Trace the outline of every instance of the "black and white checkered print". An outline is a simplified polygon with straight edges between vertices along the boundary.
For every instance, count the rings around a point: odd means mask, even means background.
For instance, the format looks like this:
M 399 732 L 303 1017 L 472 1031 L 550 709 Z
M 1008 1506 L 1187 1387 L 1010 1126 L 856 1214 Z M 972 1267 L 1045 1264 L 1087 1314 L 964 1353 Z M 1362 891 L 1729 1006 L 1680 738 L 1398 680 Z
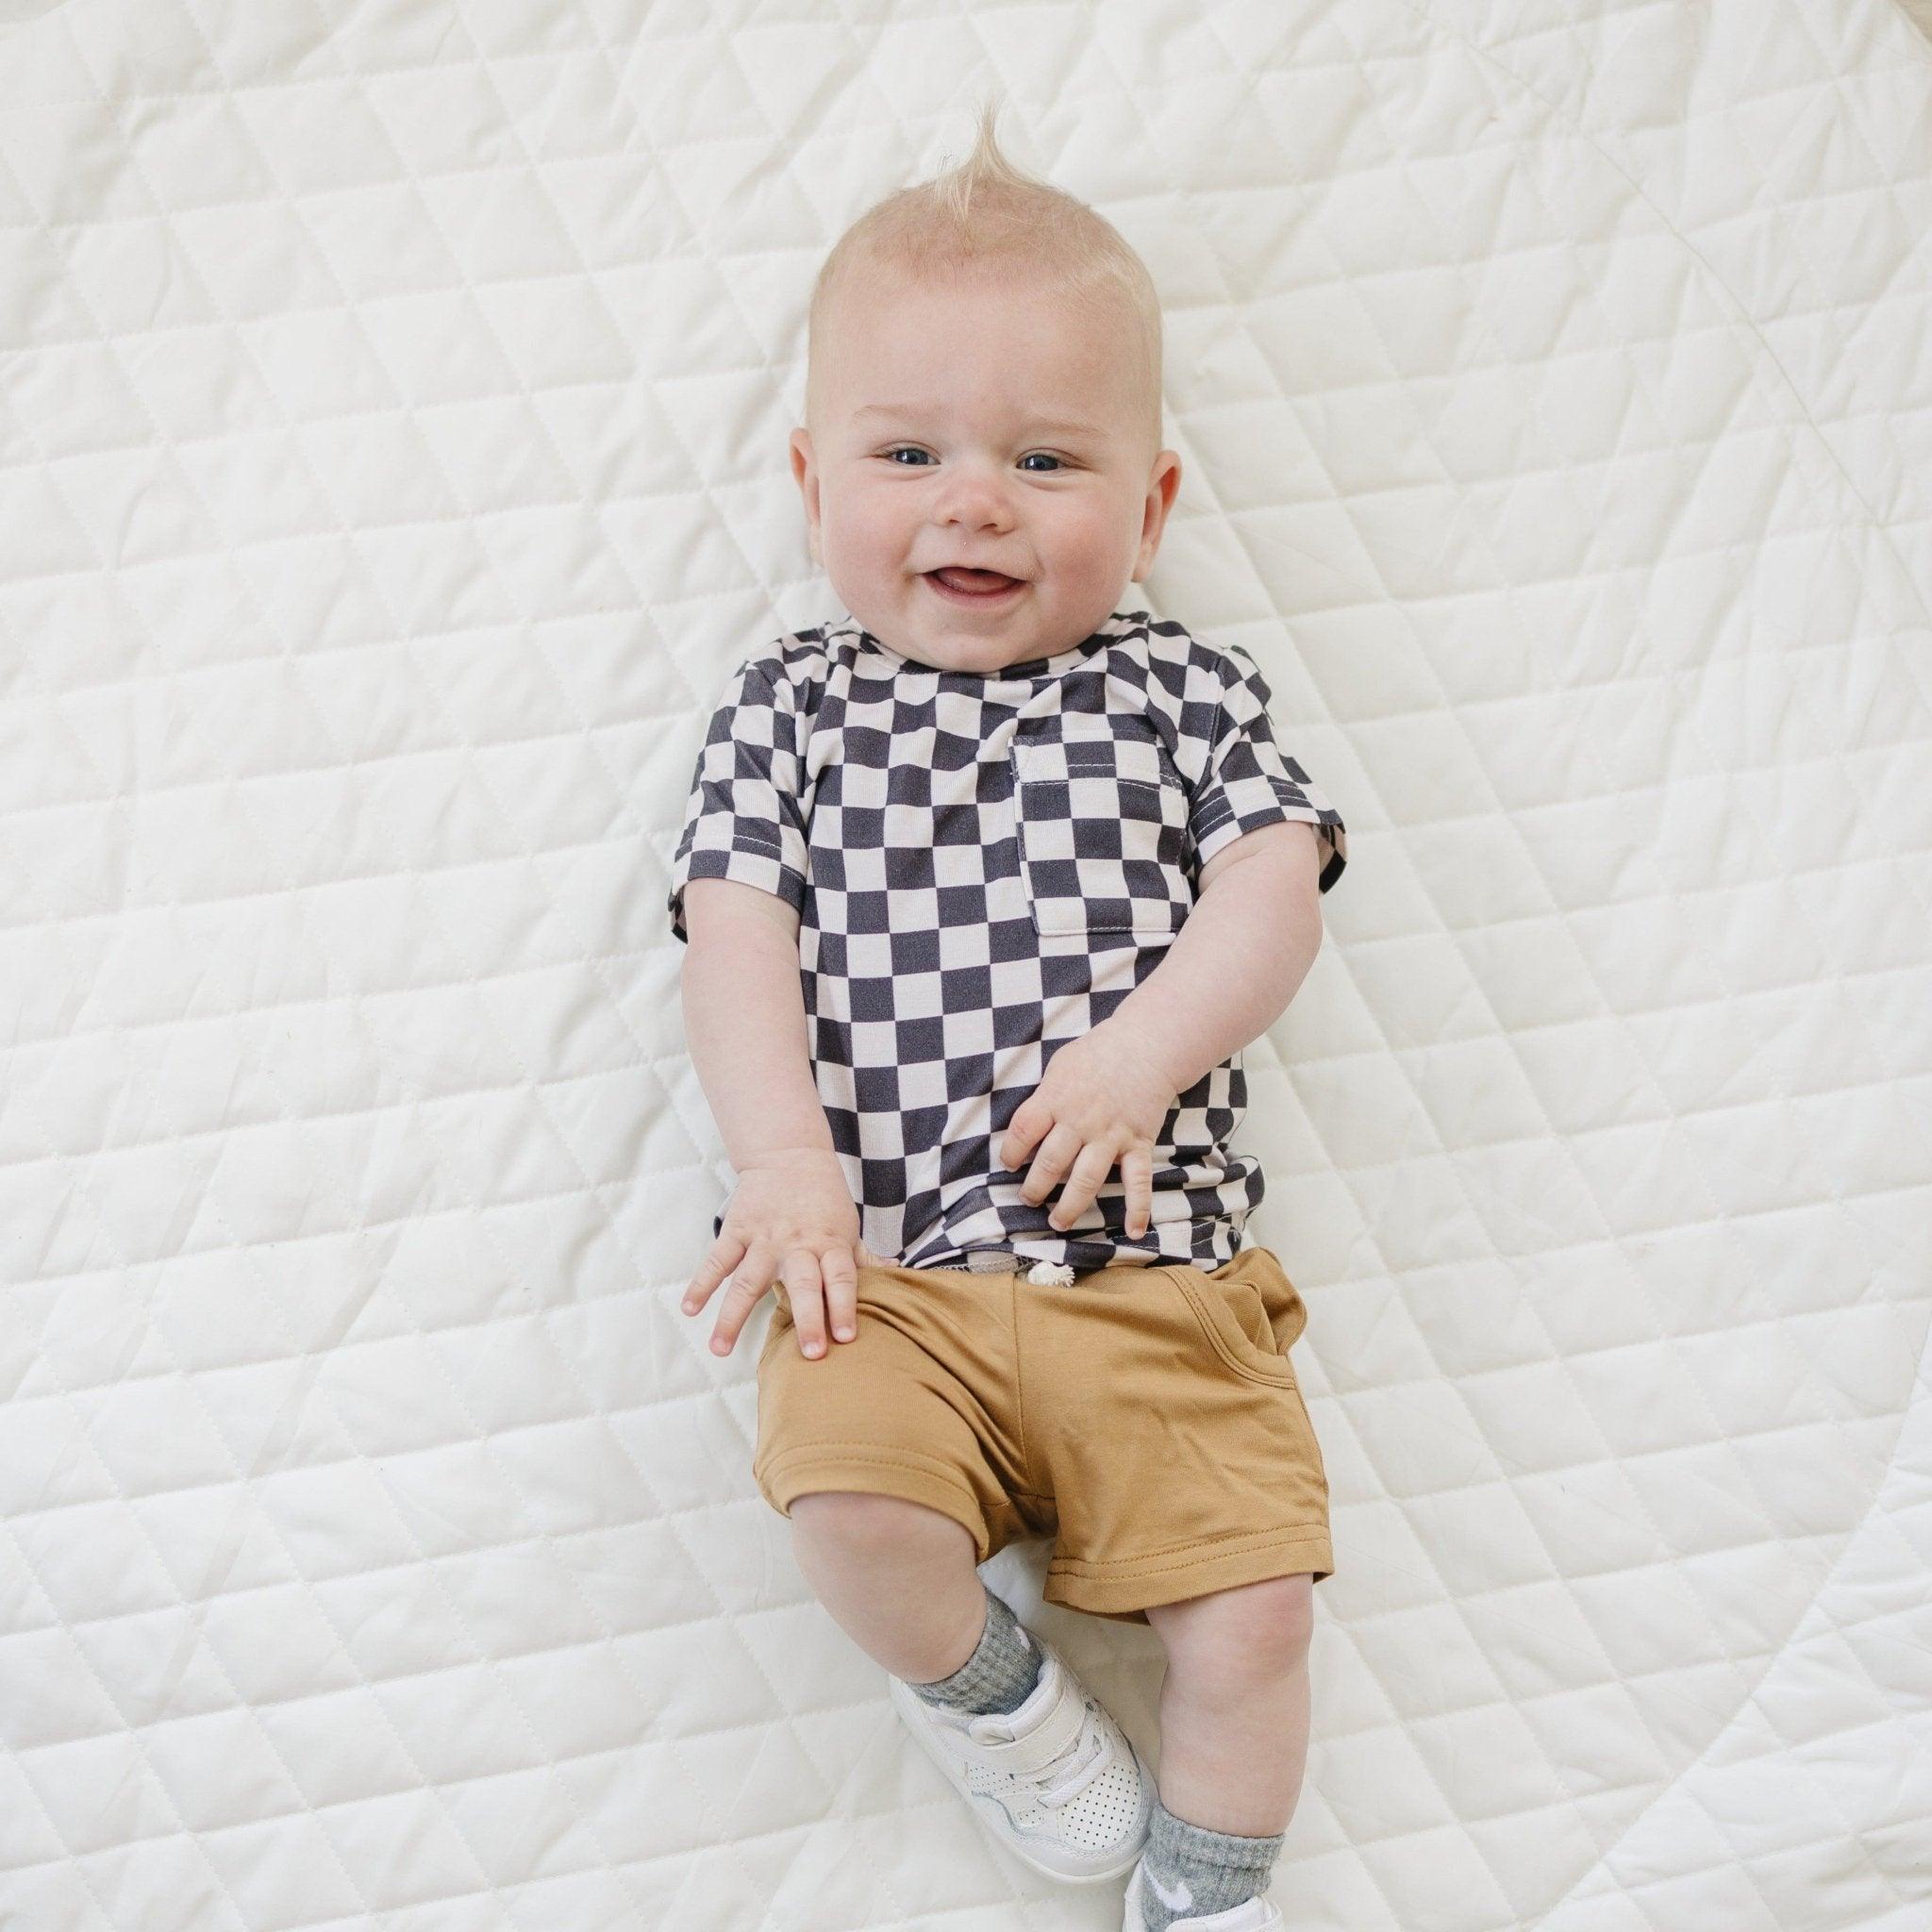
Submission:
M 1061 1189 L 1031 1206 L 995 1149 L 1058 1045 L 1088 1032 L 1156 969 L 1193 902 L 1201 866 L 1244 832 L 1279 820 L 1310 822 L 1323 844 L 1322 891 L 1340 878 L 1347 856 L 1342 818 L 1272 735 L 1268 684 L 1241 646 L 1211 647 L 1141 608 L 1120 612 L 1070 650 L 986 674 L 940 670 L 897 654 L 850 616 L 783 636 L 732 672 L 699 752 L 667 903 L 674 932 L 684 941 L 683 889 L 691 877 L 736 878 L 780 895 L 799 910 L 802 980 L 818 1089 L 872 1254 L 911 1267 L 941 1266 L 989 1247 L 1084 1271 L 1145 1257 L 1214 1268 L 1232 1257 L 1265 1184 L 1257 1161 L 1228 1150 L 1247 1103 L 1239 1053 L 1177 1097 L 1155 1144 L 1153 1224 L 1140 1242 L 1127 1239 L 1119 1169 L 1072 1230 L 1048 1225 Z

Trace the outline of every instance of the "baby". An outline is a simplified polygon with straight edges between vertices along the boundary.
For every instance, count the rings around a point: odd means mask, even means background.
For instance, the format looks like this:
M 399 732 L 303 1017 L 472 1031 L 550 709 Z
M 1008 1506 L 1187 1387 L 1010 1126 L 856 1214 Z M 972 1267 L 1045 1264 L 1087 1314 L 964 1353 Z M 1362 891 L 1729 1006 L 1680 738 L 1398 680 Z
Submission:
M 1257 1162 L 1227 1149 L 1247 1103 L 1240 1054 L 1290 1003 L 1321 943 L 1320 898 L 1345 865 L 1343 820 L 1272 735 L 1267 683 L 1245 651 L 1208 644 L 1122 594 L 1149 573 L 1180 476 L 1161 440 L 1161 314 L 1145 266 L 1104 217 L 1005 161 L 988 112 L 962 167 L 885 198 L 839 240 L 810 304 L 806 416 L 791 445 L 812 545 L 841 606 L 831 621 L 781 636 L 733 672 L 700 750 L 669 894 L 691 1056 L 739 1179 L 682 1307 L 695 1314 L 724 1283 L 711 1348 L 727 1355 L 757 1303 L 776 1291 L 758 1369 L 757 1486 L 790 1523 L 799 1567 L 831 1616 L 888 1673 L 894 1707 L 991 1831 L 1034 1868 L 1076 1884 L 1128 1876 L 1125 1932 L 1264 1932 L 1284 1923 L 1264 1893 L 1304 1774 L 1312 1585 L 1333 1573 L 1324 1464 L 1288 1356 L 1307 1311 L 1274 1255 L 1240 1238 L 1264 1186 Z M 1166 1652 L 1158 1786 L 1113 1717 L 976 1574 L 1009 1541 L 1053 1536 L 1046 1600 L 1157 1631 Z

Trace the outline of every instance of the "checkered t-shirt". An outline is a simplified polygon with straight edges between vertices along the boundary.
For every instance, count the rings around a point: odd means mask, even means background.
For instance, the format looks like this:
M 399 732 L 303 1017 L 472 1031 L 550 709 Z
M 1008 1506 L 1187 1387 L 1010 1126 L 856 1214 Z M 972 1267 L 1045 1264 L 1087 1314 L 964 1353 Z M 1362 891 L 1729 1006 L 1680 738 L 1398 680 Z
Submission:
M 1276 821 L 1309 823 L 1320 842 L 1324 893 L 1346 864 L 1344 821 L 1272 733 L 1267 682 L 1240 645 L 1207 646 L 1177 624 L 1138 608 L 1115 613 L 1071 649 L 986 674 L 938 669 L 897 654 L 849 616 L 783 636 L 735 669 L 708 724 L 673 865 L 668 908 L 674 932 L 684 941 L 683 889 L 690 878 L 736 878 L 779 895 L 798 911 L 803 997 L 817 1088 L 871 1253 L 908 1267 L 960 1266 L 976 1250 L 1087 1269 L 1149 1258 L 1215 1268 L 1239 1252 L 1243 1224 L 1265 1191 L 1259 1163 L 1228 1147 L 1247 1103 L 1239 1052 L 1176 1097 L 1155 1139 L 1152 1224 L 1139 1241 L 1125 1234 L 1126 1196 L 1117 1165 L 1093 1204 L 1064 1232 L 1048 1224 L 1062 1187 L 1030 1206 L 1021 1191 L 1037 1145 L 1017 1172 L 1000 1165 L 997 1145 L 1058 1047 L 1091 1030 L 1158 968 L 1191 908 L 1202 865 L 1243 833 Z

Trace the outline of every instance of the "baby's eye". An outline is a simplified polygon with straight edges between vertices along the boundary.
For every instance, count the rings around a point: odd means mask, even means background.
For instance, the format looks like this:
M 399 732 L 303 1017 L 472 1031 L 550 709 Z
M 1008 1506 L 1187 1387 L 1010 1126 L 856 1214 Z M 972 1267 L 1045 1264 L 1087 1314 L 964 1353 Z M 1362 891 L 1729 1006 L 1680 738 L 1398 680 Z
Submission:
M 1049 453 L 1041 452 L 1033 452 L 1021 459 L 1023 464 L 1030 462 L 1037 457 L 1057 466 L 1061 464 L 1062 459 Z
M 913 456 L 923 459 L 927 453 L 911 446 L 898 446 L 881 453 L 889 462 L 900 456 Z M 918 465 L 899 465 L 905 467 Z

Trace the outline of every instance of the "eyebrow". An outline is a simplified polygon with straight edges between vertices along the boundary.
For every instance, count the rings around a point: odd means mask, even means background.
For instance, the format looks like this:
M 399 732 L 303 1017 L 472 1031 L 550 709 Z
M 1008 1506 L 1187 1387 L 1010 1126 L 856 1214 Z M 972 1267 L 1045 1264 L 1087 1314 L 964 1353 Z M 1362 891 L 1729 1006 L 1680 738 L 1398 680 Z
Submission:
M 1035 421 L 1031 426 L 1043 432 L 1101 437 L 1104 433 L 1097 425 L 1072 419 L 1056 419 L 1048 421 Z M 916 414 L 921 406 L 912 404 L 870 404 L 860 407 L 855 413 L 855 417 L 879 416 L 903 419 Z

